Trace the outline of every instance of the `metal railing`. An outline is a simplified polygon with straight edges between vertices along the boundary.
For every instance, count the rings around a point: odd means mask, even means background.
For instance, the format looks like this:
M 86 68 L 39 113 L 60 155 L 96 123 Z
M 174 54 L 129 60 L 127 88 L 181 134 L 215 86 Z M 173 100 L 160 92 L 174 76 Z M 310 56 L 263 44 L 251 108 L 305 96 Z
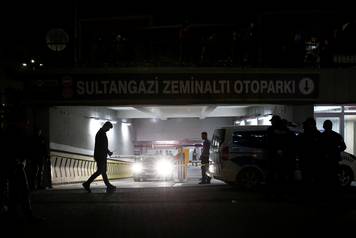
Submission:
M 66 152 L 51 151 L 50 154 L 51 168 L 52 184 L 58 184 L 80 182 L 86 181 L 96 170 L 96 163 L 92 156 L 88 156 L 75 154 Z M 107 166 L 107 174 L 110 179 L 116 179 L 123 178 L 132 177 L 131 166 L 129 160 L 124 161 L 108 159 Z M 102 180 L 101 175 L 96 180 Z

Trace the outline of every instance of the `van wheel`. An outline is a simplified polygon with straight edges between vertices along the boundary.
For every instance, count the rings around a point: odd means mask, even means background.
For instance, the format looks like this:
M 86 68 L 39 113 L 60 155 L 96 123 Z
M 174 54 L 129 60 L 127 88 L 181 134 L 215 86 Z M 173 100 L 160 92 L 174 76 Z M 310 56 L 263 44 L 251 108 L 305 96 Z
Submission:
M 352 171 L 349 167 L 345 166 L 340 166 L 338 176 L 339 182 L 341 187 L 346 187 L 350 186 L 352 181 L 353 181 L 353 175 Z
M 242 170 L 237 176 L 237 177 L 236 181 L 238 185 L 240 185 L 244 188 L 249 189 L 253 189 L 260 185 L 262 181 L 262 175 L 260 171 L 254 168 L 249 168 Z

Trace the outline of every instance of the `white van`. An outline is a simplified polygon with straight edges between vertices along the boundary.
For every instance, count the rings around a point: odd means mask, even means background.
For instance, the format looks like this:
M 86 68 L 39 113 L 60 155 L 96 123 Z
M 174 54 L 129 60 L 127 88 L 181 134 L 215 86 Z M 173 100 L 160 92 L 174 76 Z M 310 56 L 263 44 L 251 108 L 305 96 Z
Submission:
M 245 187 L 251 188 L 265 181 L 266 168 L 267 166 L 265 144 L 266 135 L 268 126 L 232 126 L 230 127 L 223 127 L 215 130 L 211 140 L 210 155 L 210 163 L 208 175 L 215 178 L 223 181 L 229 184 L 239 184 Z
M 252 188 L 260 184 L 264 183 L 267 173 L 266 140 L 267 128 L 270 126 L 231 126 L 216 129 L 212 137 L 210 152 L 210 163 L 208 175 L 211 177 L 221 180 L 229 184 L 238 184 L 247 188 Z M 353 155 L 343 151 L 341 154 L 342 159 L 339 163 L 339 182 L 342 187 L 350 186 L 355 179 L 356 171 L 356 157 Z M 297 135 L 300 131 L 295 128 L 295 132 Z

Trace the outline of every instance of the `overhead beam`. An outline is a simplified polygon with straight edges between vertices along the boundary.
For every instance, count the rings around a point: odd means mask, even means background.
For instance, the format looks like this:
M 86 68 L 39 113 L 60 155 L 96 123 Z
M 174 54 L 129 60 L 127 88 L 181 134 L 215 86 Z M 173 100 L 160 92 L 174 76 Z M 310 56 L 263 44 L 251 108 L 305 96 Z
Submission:
M 210 105 L 211 106 L 205 106 L 203 107 L 201 112 L 200 119 L 204 119 L 209 116 L 210 113 L 214 111 L 217 107 L 218 106 L 214 106 Z
M 138 106 L 134 107 L 135 109 L 139 111 L 147 114 L 151 116 L 153 117 L 151 118 L 160 118 L 162 120 L 166 120 L 167 118 L 163 116 L 160 110 L 160 109 L 157 108 L 156 110 L 152 111 L 148 109 L 145 107 L 136 107 Z

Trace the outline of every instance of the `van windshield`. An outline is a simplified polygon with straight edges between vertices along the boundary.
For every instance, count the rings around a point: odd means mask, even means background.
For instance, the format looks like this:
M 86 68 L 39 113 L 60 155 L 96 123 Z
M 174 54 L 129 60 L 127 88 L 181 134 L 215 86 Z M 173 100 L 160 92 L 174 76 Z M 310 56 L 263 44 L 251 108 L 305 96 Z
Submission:
M 233 133 L 233 145 L 236 146 L 243 146 L 248 147 L 261 148 L 265 147 L 266 139 L 266 131 L 237 131 Z

